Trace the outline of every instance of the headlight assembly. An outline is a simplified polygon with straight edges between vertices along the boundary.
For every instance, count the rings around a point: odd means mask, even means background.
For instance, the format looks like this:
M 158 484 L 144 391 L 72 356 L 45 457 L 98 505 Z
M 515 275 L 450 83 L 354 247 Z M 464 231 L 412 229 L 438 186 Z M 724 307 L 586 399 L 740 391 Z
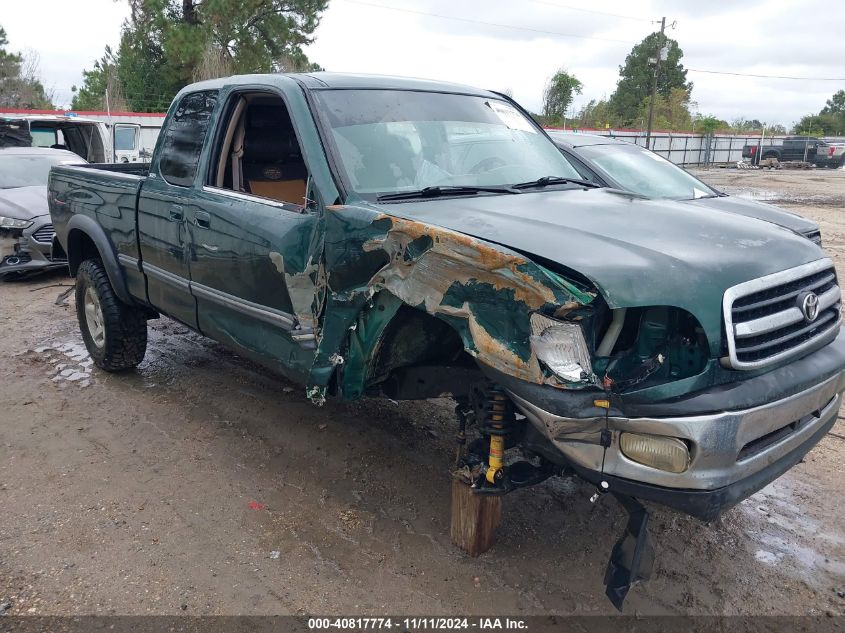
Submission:
M 539 360 L 563 381 L 573 383 L 587 382 L 593 374 L 589 351 L 580 324 L 558 321 L 534 312 L 530 320 L 532 334 L 530 338 L 532 349 Z
M 0 228 L 15 229 L 25 229 L 32 225 L 34 221 L 28 220 L 23 220 L 19 219 L 0 216 Z

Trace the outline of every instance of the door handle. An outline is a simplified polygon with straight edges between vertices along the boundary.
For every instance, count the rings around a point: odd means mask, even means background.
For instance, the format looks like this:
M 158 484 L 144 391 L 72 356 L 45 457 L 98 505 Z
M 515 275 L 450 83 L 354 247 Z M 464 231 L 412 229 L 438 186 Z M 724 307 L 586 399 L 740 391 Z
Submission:
M 210 217 L 209 213 L 202 211 L 198 211 L 195 213 L 195 217 L 194 221 L 196 226 L 204 228 L 209 228 L 210 224 Z
M 175 221 L 182 221 L 184 217 L 184 213 L 182 205 L 172 205 L 170 209 L 169 214 L 170 220 Z

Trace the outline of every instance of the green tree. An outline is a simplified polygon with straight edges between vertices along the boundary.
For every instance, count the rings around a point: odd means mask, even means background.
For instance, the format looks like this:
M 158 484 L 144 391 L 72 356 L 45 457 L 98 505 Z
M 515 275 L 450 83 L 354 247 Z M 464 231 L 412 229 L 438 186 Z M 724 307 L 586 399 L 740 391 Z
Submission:
M 821 110 L 820 114 L 837 114 L 841 115 L 845 114 L 845 90 L 840 90 L 831 97 L 832 98 L 827 100 L 825 107 Z
M 96 61 L 92 70 L 83 71 L 84 82 L 81 90 L 73 86 L 74 95 L 71 106 L 72 110 L 107 110 L 119 111 L 130 109 L 123 95 L 123 91 L 118 75 L 119 59 L 110 46 L 106 46 L 105 53 L 101 59 Z M 106 100 L 106 94 L 108 94 L 108 104 Z
M 193 81 L 241 73 L 318 70 L 318 66 L 309 61 L 302 48 L 311 42 L 321 14 L 328 5 L 328 0 L 128 0 L 131 11 L 122 31 L 120 45 L 112 60 L 120 87 L 130 108 L 139 111 L 160 111 L 165 109 L 176 92 Z M 92 77 L 85 75 L 85 83 L 80 91 L 102 96 L 104 71 L 95 64 Z
M 131 110 L 146 112 L 160 112 L 166 110 L 176 92 L 188 82 L 178 77 L 173 65 L 168 63 L 163 43 L 162 24 L 159 12 L 164 9 L 158 3 L 154 6 L 130 0 L 131 12 L 129 20 L 124 24 L 118 55 L 117 75 Z
M 37 57 L 25 57 L 19 53 L 13 53 L 6 50 L 8 43 L 7 35 L 5 29 L 0 25 L 0 107 L 13 108 L 42 109 L 53 109 L 54 107 L 42 83 L 38 78 L 38 70 Z
M 840 136 L 845 135 L 845 90 L 839 90 L 828 99 L 824 107 L 815 115 L 807 115 L 793 125 L 793 133 L 820 136 Z
M 709 136 L 716 132 L 717 130 L 729 127 L 728 123 L 712 115 L 709 115 L 698 118 L 695 122 L 695 130 L 707 136 Z
M 583 85 L 575 76 L 561 69 L 550 78 L 545 87 L 543 97 L 543 114 L 549 121 L 562 121 L 575 94 L 581 94 Z
M 816 115 L 807 115 L 793 125 L 792 133 L 797 134 L 815 136 L 840 136 L 845 135 L 845 116 L 840 114 L 826 113 L 821 113 Z
M 731 121 L 730 126 L 730 131 L 737 133 L 759 132 L 763 129 L 764 125 L 762 122 L 757 119 L 747 119 L 744 117 L 740 116 Z M 767 133 L 768 131 L 768 125 L 767 127 Z
M 654 129 L 678 131 L 692 130 L 693 119 L 689 109 L 690 101 L 690 92 L 682 88 L 672 88 L 667 96 L 657 93 L 655 101 L 653 124 Z M 637 121 L 643 121 L 647 119 L 651 97 L 649 96 L 642 103 L 637 114 Z
M 606 99 L 599 100 L 591 100 L 581 108 L 577 116 L 577 126 L 584 128 L 590 128 L 603 129 L 615 126 L 615 118 Z
M 610 105 L 620 125 L 632 125 L 638 121 L 638 115 L 641 105 L 650 96 L 654 73 L 654 66 L 649 60 L 657 59 L 661 49 L 666 48 L 665 58 L 661 62 L 657 85 L 657 93 L 668 100 L 674 87 L 690 93 L 694 84 L 686 81 L 687 71 L 681 63 L 683 53 L 676 40 L 663 36 L 659 33 L 652 33 L 644 38 L 639 44 L 635 45 L 626 58 L 624 65 L 620 66 L 620 77 L 616 89 L 610 98 Z

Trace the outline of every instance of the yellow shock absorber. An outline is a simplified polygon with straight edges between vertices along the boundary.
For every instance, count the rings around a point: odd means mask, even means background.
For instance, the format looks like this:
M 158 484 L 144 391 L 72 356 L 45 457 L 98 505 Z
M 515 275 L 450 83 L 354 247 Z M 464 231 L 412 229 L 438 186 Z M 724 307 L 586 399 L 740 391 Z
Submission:
M 490 444 L 488 466 L 486 473 L 486 479 L 490 484 L 495 484 L 497 476 L 502 470 L 504 465 L 504 439 L 502 436 L 492 435 L 490 438 Z
M 505 428 L 505 418 L 507 411 L 507 398 L 505 394 L 494 391 L 490 395 L 490 410 L 488 422 L 491 429 L 488 465 L 485 477 L 490 484 L 495 484 L 503 471 L 504 463 L 505 438 L 503 432 Z

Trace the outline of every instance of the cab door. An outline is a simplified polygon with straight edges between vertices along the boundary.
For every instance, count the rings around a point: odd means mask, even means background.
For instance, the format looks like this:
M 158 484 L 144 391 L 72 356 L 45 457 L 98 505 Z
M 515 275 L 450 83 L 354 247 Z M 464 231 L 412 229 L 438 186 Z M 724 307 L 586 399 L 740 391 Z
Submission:
M 197 301 L 198 325 L 201 333 L 220 341 L 231 343 L 258 361 L 294 379 L 303 380 L 313 361 L 316 346 L 314 331 L 319 310 L 321 241 L 317 194 L 307 190 L 310 180 L 283 98 L 263 93 L 249 93 L 248 100 L 236 91 L 226 102 L 217 136 L 219 147 L 210 149 L 209 175 L 189 211 L 191 290 Z
M 172 109 L 162 133 L 148 179 L 143 184 L 138 201 L 138 229 L 142 269 L 146 277 L 148 301 L 161 312 L 197 329 L 196 302 L 190 291 L 189 237 L 187 227 L 188 217 L 195 217 L 196 191 L 195 185 L 201 153 L 217 101 L 218 91 L 209 90 L 184 94 Z

